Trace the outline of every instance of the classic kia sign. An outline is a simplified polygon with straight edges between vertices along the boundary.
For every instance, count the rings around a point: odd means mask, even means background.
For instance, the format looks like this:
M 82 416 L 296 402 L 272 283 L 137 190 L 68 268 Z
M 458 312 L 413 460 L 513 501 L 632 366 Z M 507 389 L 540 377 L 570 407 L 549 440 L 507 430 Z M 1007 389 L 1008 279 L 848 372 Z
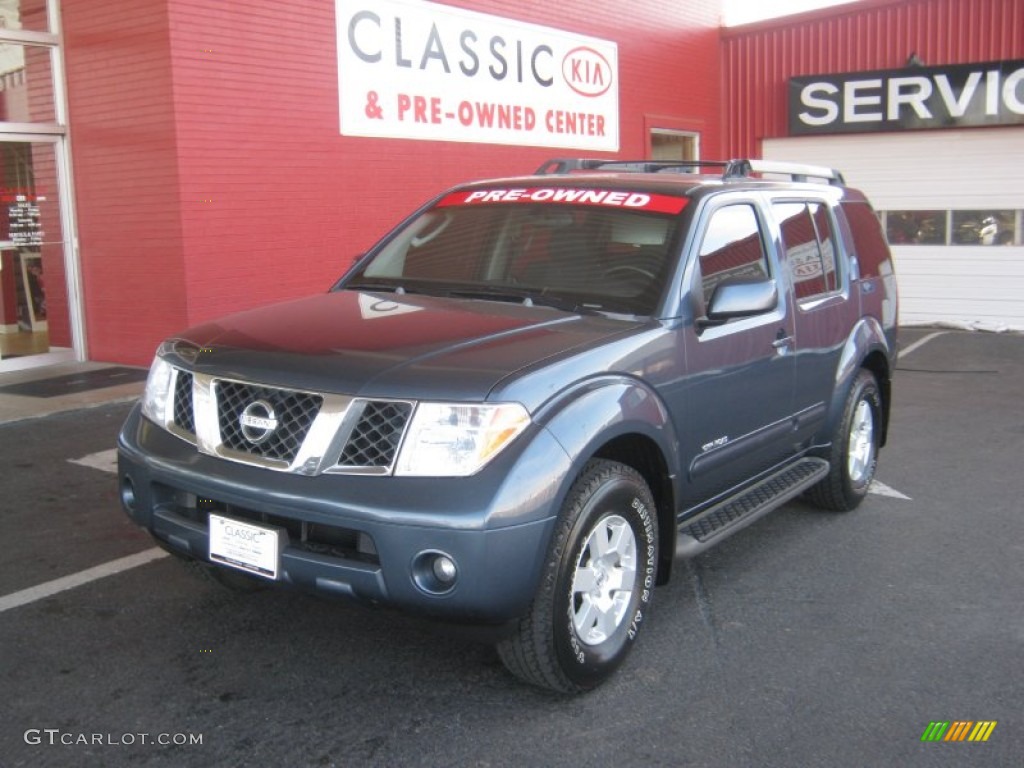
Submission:
M 1018 60 L 940 67 L 911 67 L 895 70 L 794 77 L 789 80 L 789 131 L 791 135 L 972 127 L 1024 124 L 1024 60 Z
M 610 151 L 619 150 L 618 77 L 617 45 L 608 41 L 500 17 L 416 0 L 336 0 L 340 125 L 342 135 L 522 145 Z

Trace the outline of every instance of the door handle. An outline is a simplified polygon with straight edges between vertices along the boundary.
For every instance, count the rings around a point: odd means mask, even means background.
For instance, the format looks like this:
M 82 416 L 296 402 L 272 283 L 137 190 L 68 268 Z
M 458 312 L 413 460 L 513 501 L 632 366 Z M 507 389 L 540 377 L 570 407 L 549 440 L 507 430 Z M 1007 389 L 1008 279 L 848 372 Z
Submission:
M 792 336 L 784 335 L 786 336 L 780 335 L 776 340 L 772 342 L 772 346 L 777 350 L 781 350 L 791 345 L 794 340 Z

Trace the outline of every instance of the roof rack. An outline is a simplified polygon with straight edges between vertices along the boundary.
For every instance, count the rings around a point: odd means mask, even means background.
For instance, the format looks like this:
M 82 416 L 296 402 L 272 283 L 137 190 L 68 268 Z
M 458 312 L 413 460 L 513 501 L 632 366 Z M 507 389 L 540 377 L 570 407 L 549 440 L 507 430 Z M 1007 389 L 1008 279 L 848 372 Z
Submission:
M 601 170 L 634 173 L 656 173 L 670 171 L 682 173 L 697 173 L 701 167 L 713 167 L 727 169 L 729 163 L 722 161 L 675 160 L 671 161 L 649 160 L 611 160 L 595 158 L 554 158 L 541 165 L 535 175 L 557 175 L 570 173 L 576 171 Z
M 536 170 L 536 175 L 558 175 L 581 171 L 595 171 L 599 170 L 632 173 L 700 173 L 702 168 L 712 168 L 721 169 L 721 177 L 725 180 L 751 178 L 753 174 L 766 174 L 787 176 L 795 182 L 807 182 L 813 179 L 821 179 L 830 184 L 842 185 L 846 182 L 838 170 L 827 167 L 787 162 L 750 159 L 736 159 L 728 161 L 684 160 L 663 161 L 659 160 L 610 160 L 595 158 L 555 158 L 545 162 Z
M 794 182 L 807 182 L 812 179 L 822 179 L 831 184 L 843 185 L 845 181 L 842 173 L 835 169 L 829 167 L 779 161 L 742 159 L 730 161 L 729 167 L 724 175 L 725 178 L 749 178 L 753 173 L 789 176 Z

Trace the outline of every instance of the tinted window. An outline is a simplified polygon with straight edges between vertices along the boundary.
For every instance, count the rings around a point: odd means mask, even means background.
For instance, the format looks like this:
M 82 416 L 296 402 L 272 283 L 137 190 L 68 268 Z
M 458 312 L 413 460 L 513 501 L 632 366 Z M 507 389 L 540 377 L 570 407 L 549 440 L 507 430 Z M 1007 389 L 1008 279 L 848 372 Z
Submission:
M 726 279 L 740 278 L 753 280 L 769 278 L 770 274 L 757 216 L 753 206 L 749 204 L 736 204 L 720 208 L 711 215 L 699 252 L 704 303 L 707 307 L 715 287 Z
M 855 253 L 859 264 L 862 277 L 878 276 L 880 272 L 880 265 L 889 260 L 889 250 L 882 233 L 880 224 L 871 206 L 863 202 L 843 202 L 841 207 L 849 224 Z
M 620 206 L 518 202 L 510 203 L 463 205 L 440 205 L 409 222 L 349 282 L 355 287 L 390 284 L 421 293 L 484 292 L 499 299 L 544 301 L 613 312 L 653 314 L 675 261 L 675 239 L 679 216 Z
M 780 223 L 787 264 L 792 278 L 796 297 L 802 300 L 836 291 L 838 287 L 835 240 L 827 207 L 821 203 L 794 203 L 777 203 L 773 206 Z

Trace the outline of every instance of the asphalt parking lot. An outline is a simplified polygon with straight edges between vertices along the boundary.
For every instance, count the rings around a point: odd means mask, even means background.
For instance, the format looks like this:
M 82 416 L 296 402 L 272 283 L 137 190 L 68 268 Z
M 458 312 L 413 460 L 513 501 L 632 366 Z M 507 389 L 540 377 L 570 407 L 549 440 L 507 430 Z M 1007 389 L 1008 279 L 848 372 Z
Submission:
M 657 592 L 650 622 L 628 663 L 609 684 L 583 697 L 565 698 L 524 687 L 504 671 L 492 649 L 469 634 L 384 611 L 278 591 L 239 596 L 198 579 L 169 557 L 155 557 L 152 542 L 130 524 L 118 506 L 114 477 L 103 465 L 129 405 L 117 403 L 0 425 L 3 488 L 0 504 L 0 766 L 634 766 L 1019 766 L 1024 752 L 1024 523 L 1024 406 L 1024 336 L 914 329 L 904 333 L 889 446 L 882 451 L 877 491 L 853 514 L 824 514 L 798 502 L 788 505 L 695 560 L 677 564 L 675 580 Z M 934 721 L 997 722 L 986 742 L 921 741 Z

